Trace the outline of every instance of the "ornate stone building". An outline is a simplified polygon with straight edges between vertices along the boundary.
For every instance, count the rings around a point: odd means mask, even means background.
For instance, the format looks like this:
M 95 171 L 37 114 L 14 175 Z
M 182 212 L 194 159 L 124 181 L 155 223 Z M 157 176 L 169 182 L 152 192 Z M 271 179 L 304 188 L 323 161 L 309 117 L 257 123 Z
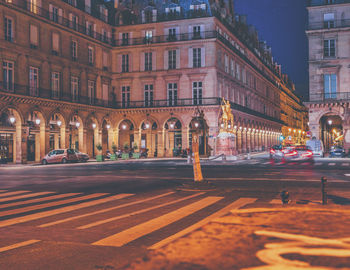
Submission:
M 309 61 L 310 95 L 307 105 L 309 109 L 309 116 L 310 130 L 314 136 L 322 140 L 327 149 L 334 144 L 343 144 L 348 151 L 350 147 L 350 125 L 349 102 L 350 98 L 349 91 L 350 82 L 349 78 L 350 56 L 349 44 L 350 40 L 350 1 L 346 0 L 310 0 L 307 7 L 309 20 L 308 28 L 306 32 L 309 42 Z
M 259 41 L 256 31 L 245 23 L 245 17 L 234 14 L 233 0 L 228 1 L 196 0 L 191 1 L 175 0 L 131 1 L 127 0 L 111 2 L 92 0 L 0 0 L 0 42 L 2 71 L 0 75 L 0 151 L 12 162 L 39 161 L 51 149 L 73 147 L 92 156 L 96 155 L 96 145 L 101 144 L 104 152 L 114 144 L 120 148 L 136 145 L 140 148 L 148 148 L 150 156 L 173 156 L 174 152 L 191 146 L 192 120 L 198 109 L 204 112 L 204 121 L 200 128 L 200 154 L 205 155 L 215 154 L 215 141 L 220 126 L 219 119 L 221 96 L 230 101 L 234 120 L 233 131 L 236 136 L 235 152 L 259 151 L 279 142 L 283 127 L 305 131 L 305 112 L 299 98 L 295 95 L 293 86 L 272 58 L 271 52 L 265 43 Z M 292 122 L 290 117 L 301 120 Z

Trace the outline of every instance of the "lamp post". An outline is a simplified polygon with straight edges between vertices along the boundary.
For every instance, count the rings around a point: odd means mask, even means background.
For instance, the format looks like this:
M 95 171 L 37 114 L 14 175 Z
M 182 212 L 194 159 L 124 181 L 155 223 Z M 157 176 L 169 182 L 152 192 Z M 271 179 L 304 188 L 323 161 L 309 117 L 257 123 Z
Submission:
M 192 119 L 192 154 L 193 160 L 194 180 L 196 182 L 202 182 L 203 178 L 200 164 L 199 153 L 199 132 L 201 128 L 205 130 L 204 121 L 204 113 L 197 108 L 195 112 L 195 114 Z M 205 131 L 204 133 L 203 135 L 205 136 Z

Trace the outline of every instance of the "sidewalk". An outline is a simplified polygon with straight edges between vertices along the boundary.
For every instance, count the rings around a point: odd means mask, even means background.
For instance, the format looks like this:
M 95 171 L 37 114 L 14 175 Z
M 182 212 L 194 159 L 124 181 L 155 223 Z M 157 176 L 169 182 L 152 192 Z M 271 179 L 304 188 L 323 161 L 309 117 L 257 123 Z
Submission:
M 229 214 L 215 219 L 200 228 L 164 245 L 157 245 L 152 247 L 146 256 L 124 267 L 123 269 L 143 270 L 178 269 L 184 270 L 201 269 L 221 270 L 226 269 L 272 270 L 329 269 L 350 269 L 350 207 L 328 206 L 289 206 L 270 208 L 259 208 L 231 210 Z

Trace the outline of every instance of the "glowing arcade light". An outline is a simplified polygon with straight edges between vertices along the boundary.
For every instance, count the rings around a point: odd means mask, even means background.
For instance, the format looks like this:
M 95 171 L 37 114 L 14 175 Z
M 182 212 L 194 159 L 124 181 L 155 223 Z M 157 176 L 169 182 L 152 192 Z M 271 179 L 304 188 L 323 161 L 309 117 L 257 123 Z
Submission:
M 235 124 L 234 129 L 237 129 L 237 126 Z
M 147 123 L 145 125 L 145 129 L 149 129 L 150 125 L 151 124 Z
M 95 129 L 97 125 L 95 124 L 97 123 L 92 123 L 92 128 Z
M 173 129 L 174 129 L 175 125 L 173 122 L 171 123 L 170 124 L 170 128 Z
M 229 123 L 228 128 L 231 129 L 231 124 L 230 125 Z
M 127 127 L 124 123 L 122 126 L 122 130 L 123 128 L 125 130 Z
M 292 129 L 290 128 L 288 130 L 290 133 Z
M 199 127 L 199 123 L 197 122 L 194 123 L 195 128 L 198 128 Z
M 39 125 L 41 121 L 38 117 L 35 121 L 36 124 Z
M 111 126 L 108 124 L 106 126 L 107 129 L 110 129 Z
M 78 129 L 80 125 L 80 124 L 81 123 L 77 122 L 75 124 Z
M 9 120 L 12 125 L 15 121 L 16 120 L 14 116 L 10 116 Z
M 62 122 L 59 120 L 58 119 L 57 124 L 59 127 L 62 125 Z
M 328 120 L 328 124 L 331 125 L 332 125 L 332 120 Z

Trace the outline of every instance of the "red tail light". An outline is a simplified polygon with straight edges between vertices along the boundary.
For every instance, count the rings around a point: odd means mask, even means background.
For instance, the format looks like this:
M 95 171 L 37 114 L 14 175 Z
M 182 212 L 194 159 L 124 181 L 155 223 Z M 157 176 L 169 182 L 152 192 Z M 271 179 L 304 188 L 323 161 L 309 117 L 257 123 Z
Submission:
M 302 157 L 309 157 L 313 156 L 313 152 L 311 151 L 307 151 L 307 152 L 302 154 Z
M 292 151 L 290 152 L 285 154 L 285 156 L 296 156 L 297 154 L 297 152 L 296 151 Z
M 270 152 L 271 154 L 275 154 L 275 150 L 274 149 L 270 149 Z

